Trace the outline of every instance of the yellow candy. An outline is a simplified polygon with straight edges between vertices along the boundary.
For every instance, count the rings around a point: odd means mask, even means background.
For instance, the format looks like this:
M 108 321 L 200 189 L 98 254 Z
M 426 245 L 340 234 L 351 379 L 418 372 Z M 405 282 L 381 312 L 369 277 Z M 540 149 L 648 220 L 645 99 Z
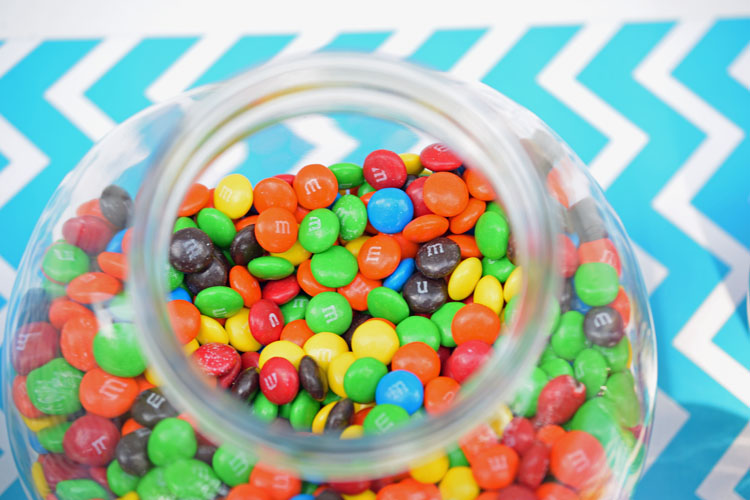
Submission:
M 217 185 L 214 191 L 214 204 L 215 208 L 226 214 L 229 218 L 234 219 L 244 216 L 248 212 L 252 205 L 253 197 L 252 185 L 246 177 L 240 174 L 232 174 L 223 178 Z
M 359 252 L 362 246 L 371 236 L 361 236 L 346 243 L 345 248 L 356 257 L 358 257 Z
M 496 433 L 498 437 L 502 437 L 505 428 L 510 422 L 514 418 L 512 412 L 508 406 L 504 404 L 500 404 L 490 418 L 489 424 Z
M 412 153 L 403 153 L 399 155 L 403 161 L 406 167 L 407 175 L 418 175 L 422 172 L 423 168 L 419 155 Z
M 229 344 L 229 337 L 223 326 L 215 319 L 207 316 L 201 315 L 200 320 L 200 328 L 199 333 L 196 337 L 196 339 L 200 344 L 213 343 Z
M 229 344 L 240 352 L 257 351 L 260 349 L 261 345 L 252 335 L 250 329 L 248 320 L 249 312 L 249 308 L 242 308 L 239 312 L 227 319 L 224 327 L 229 339 Z
M 328 404 L 321 408 L 314 418 L 312 425 L 312 432 L 318 434 L 322 434 L 324 431 L 325 424 L 330 413 L 333 407 L 338 401 L 335 401 Z
M 354 439 L 363 436 L 364 430 L 363 426 L 359 425 L 351 425 L 346 427 L 340 436 L 340 439 Z
M 259 368 L 262 368 L 266 361 L 274 357 L 281 357 L 286 359 L 292 363 L 296 369 L 298 368 L 301 360 L 304 357 L 305 353 L 301 347 L 289 341 L 283 340 L 279 340 L 267 345 L 260 354 L 259 361 Z
M 312 254 L 303 247 L 299 241 L 295 241 L 295 243 L 289 249 L 284 252 L 280 253 L 271 253 L 272 256 L 284 258 L 291 263 L 296 267 L 302 262 L 308 259 Z
M 308 339 L 304 344 L 303 348 L 305 353 L 314 359 L 323 370 L 327 370 L 331 360 L 341 354 L 349 351 L 347 343 L 341 336 L 328 332 L 319 332 Z
M 510 301 L 513 297 L 519 293 L 522 287 L 523 283 L 522 270 L 521 266 L 514 269 L 508 277 L 504 285 L 504 299 L 506 303 Z
M 487 275 L 480 279 L 475 288 L 473 298 L 475 303 L 485 305 L 499 315 L 503 306 L 503 289 L 499 280 L 493 276 Z
M 40 418 L 30 418 L 20 415 L 26 425 L 30 430 L 34 432 L 38 432 L 48 427 L 50 427 L 60 423 L 64 421 L 65 417 L 60 415 L 39 417 Z
M 416 480 L 422 483 L 434 484 L 439 482 L 445 475 L 450 467 L 450 463 L 449 459 L 445 453 L 437 453 L 425 458 L 421 460 L 410 469 L 410 475 Z
M 459 301 L 466 299 L 474 290 L 482 275 L 482 267 L 481 262 L 476 256 L 462 260 L 453 272 L 448 283 L 448 294 L 452 300 Z
M 628 353 L 627 368 L 631 368 L 633 356 L 632 345 L 627 336 L 624 337 L 628 347 Z
M 161 385 L 160 381 L 158 377 L 153 370 L 149 367 L 144 372 L 144 376 L 148 382 L 156 386 L 157 386 Z
M 353 334 L 351 342 L 352 346 L 352 351 L 357 358 L 367 357 L 371 357 L 376 359 L 387 365 L 390 364 L 392 358 L 400 346 L 399 340 L 395 330 L 388 324 L 383 321 L 374 320 L 368 321 L 357 327 Z
M 354 413 L 356 413 L 362 410 L 363 409 L 369 408 L 374 406 L 375 404 L 374 402 L 368 403 L 360 403 L 354 402 Z
M 139 496 L 138 495 L 135 491 L 132 491 L 127 493 L 121 497 L 118 498 L 118 500 L 139 500 Z
M 342 495 L 345 500 L 376 500 L 376 494 L 371 490 L 367 490 L 357 495 Z
M 183 349 L 187 356 L 191 355 L 194 352 L 200 347 L 200 345 L 196 339 L 194 339 L 189 342 L 183 346 Z
M 350 352 L 345 352 L 336 357 L 330 362 L 327 375 L 329 388 L 336 394 L 343 398 L 348 397 L 343 386 L 343 382 L 346 372 L 350 366 L 356 359 L 354 353 Z
M 41 498 L 45 498 L 52 492 L 48 484 L 44 475 L 43 468 L 39 462 L 34 462 L 31 468 L 31 474 L 33 483 Z
M 442 480 L 439 485 L 439 490 L 443 499 L 450 500 L 474 500 L 479 494 L 479 488 L 469 467 L 462 466 L 449 469 Z

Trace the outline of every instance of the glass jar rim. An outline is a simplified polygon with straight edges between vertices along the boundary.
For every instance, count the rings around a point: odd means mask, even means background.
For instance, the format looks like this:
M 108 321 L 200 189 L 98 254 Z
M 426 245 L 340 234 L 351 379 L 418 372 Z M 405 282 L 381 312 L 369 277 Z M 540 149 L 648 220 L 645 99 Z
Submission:
M 555 271 L 555 240 L 558 227 L 542 183 L 522 146 L 477 93 L 461 88 L 443 74 L 381 57 L 338 53 L 313 55 L 262 66 L 212 88 L 194 104 L 145 180 L 136 207 L 129 264 L 131 298 L 142 346 L 168 396 L 195 418 L 200 427 L 221 441 L 256 450 L 269 462 L 293 468 L 308 475 L 347 478 L 402 470 L 419 457 L 453 441 L 488 418 L 501 401 L 509 401 L 520 381 L 535 363 L 545 341 L 544 327 L 561 279 Z M 521 258 L 535 265 L 525 267 L 513 343 L 507 341 L 465 386 L 461 401 L 444 414 L 381 435 L 343 441 L 336 438 L 296 435 L 244 417 L 240 402 L 218 391 L 195 389 L 202 379 L 175 341 L 166 311 L 167 285 L 163 271 L 172 225 L 182 195 L 209 162 L 236 141 L 266 127 L 297 116 L 336 112 L 356 112 L 404 123 L 436 136 L 488 179 L 507 206 L 513 229 Z

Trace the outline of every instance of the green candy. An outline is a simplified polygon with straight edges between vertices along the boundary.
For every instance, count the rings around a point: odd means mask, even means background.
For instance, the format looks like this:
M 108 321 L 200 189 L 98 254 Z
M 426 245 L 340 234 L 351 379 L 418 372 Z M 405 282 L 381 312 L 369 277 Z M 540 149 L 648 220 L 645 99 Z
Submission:
M 62 453 L 64 452 L 62 443 L 64 435 L 68 428 L 71 426 L 72 422 L 62 422 L 62 423 L 43 429 L 37 434 L 38 439 L 41 445 L 50 452 L 57 453 Z
M 309 328 L 315 333 L 326 331 L 341 335 L 346 332 L 351 324 L 353 315 L 351 307 L 348 301 L 341 295 L 335 292 L 323 292 L 311 298 L 305 313 L 305 319 Z
M 333 172 L 337 179 L 338 183 L 338 188 L 341 190 L 360 186 L 364 181 L 363 171 L 361 167 L 352 163 L 337 163 L 329 166 L 329 169 Z
M 250 261 L 247 266 L 250 273 L 256 277 L 268 280 L 276 280 L 284 278 L 290 275 L 294 272 L 294 265 L 290 262 L 282 257 L 268 256 L 262 256 Z
M 305 481 L 302 485 L 301 494 L 307 495 L 314 496 L 315 490 L 316 492 L 320 485 L 316 483 L 313 483 Z
M 230 218 L 225 214 L 217 209 L 213 208 L 203 208 L 198 214 L 196 219 L 198 228 L 204 231 L 214 243 L 219 247 L 229 247 L 236 234 L 236 229 L 234 224 Z
M 197 442 L 194 430 L 188 422 L 177 418 L 170 417 L 164 419 L 157 423 L 148 439 L 147 448 L 147 453 L 150 460 L 154 465 L 161 466 L 166 465 L 180 458 L 190 458 L 194 456 L 197 450 Z
M 363 423 L 364 434 L 379 434 L 391 431 L 395 427 L 405 424 L 409 421 L 409 415 L 407 411 L 399 406 L 391 404 L 381 404 L 375 406 L 368 414 Z
M 449 460 L 450 468 L 457 467 L 468 467 L 469 463 L 464 453 L 459 446 L 457 446 L 448 451 L 447 455 Z
M 619 283 L 617 271 L 614 267 L 607 263 L 593 262 L 581 264 L 574 275 L 574 282 L 575 292 L 584 303 L 590 306 L 603 306 L 608 304 L 615 300 L 619 290 Z
M 250 474 L 257 460 L 252 455 L 241 449 L 230 444 L 223 444 L 217 448 L 212 459 L 212 466 L 219 479 L 231 487 L 248 482 Z
M 504 209 L 495 201 L 492 201 L 486 204 L 486 212 L 496 213 L 501 216 L 507 221 L 508 219 L 507 215 Z
M 587 432 L 597 438 L 604 448 L 611 464 L 615 461 L 632 439 L 632 435 L 620 428 L 616 416 L 617 412 L 612 403 L 605 398 L 597 397 L 586 401 L 576 412 L 567 426 L 572 430 L 579 430 Z
M 380 379 L 388 373 L 388 369 L 385 364 L 378 360 L 370 357 L 363 357 L 354 361 L 347 370 L 345 374 L 343 383 L 346 394 L 352 401 L 359 403 L 372 403 L 375 399 L 376 388 Z
M 165 471 L 163 467 L 155 467 L 146 473 L 140 481 L 136 489 L 138 495 L 140 500 L 178 500 L 176 495 L 168 488 L 165 476 Z
M 291 414 L 291 402 L 287 403 L 279 406 L 279 414 L 278 416 L 284 419 L 288 420 Z
M 46 292 L 52 299 L 64 296 L 66 296 L 66 290 L 65 286 L 54 282 L 47 279 L 42 280 L 42 287 Z
M 612 374 L 607 381 L 603 397 L 612 402 L 616 410 L 616 415 L 620 424 L 625 427 L 631 428 L 636 426 L 639 422 L 641 410 L 639 401 L 634 389 L 635 385 L 632 373 L 627 371 Z
M 623 337 L 615 346 L 609 347 L 594 345 L 594 349 L 601 353 L 607 361 L 609 367 L 612 372 L 624 371 L 627 368 L 630 357 L 630 344 L 627 337 Z
M 58 482 L 55 489 L 55 494 L 58 500 L 83 500 L 104 499 L 109 498 L 108 491 L 96 482 L 90 479 L 71 479 Z
M 447 347 L 455 347 L 456 345 L 454 338 L 453 340 L 451 325 L 456 312 L 466 305 L 461 302 L 447 302 L 431 315 L 430 319 L 438 328 L 441 338 L 441 345 Z
M 118 496 L 122 496 L 136 489 L 140 480 L 139 476 L 129 474 L 121 468 L 117 460 L 113 460 L 109 465 L 106 472 L 107 480 L 110 490 Z
M 338 218 L 340 225 L 340 237 L 345 241 L 350 241 L 364 234 L 367 224 L 367 212 L 366 207 L 360 198 L 354 195 L 344 195 L 336 201 L 333 207 L 333 211 Z
M 351 283 L 356 277 L 358 270 L 358 265 L 356 257 L 344 247 L 340 246 L 333 246 L 328 249 L 320 253 L 314 254 L 311 259 L 310 268 L 313 276 L 317 282 L 326 287 L 335 288 L 343 287 Z
M 420 316 L 410 316 L 397 324 L 396 331 L 401 346 L 414 342 L 422 342 L 430 346 L 433 350 L 437 351 L 440 347 L 441 339 L 440 331 L 435 323 L 430 319 Z
M 84 251 L 77 247 L 63 242 L 58 242 L 49 247 L 43 258 L 42 265 L 42 269 L 45 275 L 52 280 L 61 283 L 67 283 L 89 270 L 89 258 Z
M 230 266 L 234 266 L 235 264 L 234 260 L 231 256 L 231 254 L 228 249 L 221 249 L 221 251 L 222 253 L 230 264 Z
M 571 362 L 588 344 L 584 333 L 583 326 L 585 316 L 579 312 L 570 310 L 561 316 L 560 324 L 551 337 L 550 344 L 558 356 Z
M 211 467 L 207 464 L 199 460 L 190 458 L 178 460 L 166 466 L 164 476 L 167 486 L 171 492 L 181 499 L 200 500 L 212 500 L 217 494 L 221 486 L 221 482 Z
M 313 398 L 307 391 L 301 390 L 292 402 L 289 418 L 292 428 L 298 431 L 311 431 L 313 421 L 320 408 L 320 403 Z
M 117 323 L 113 324 L 104 324 L 94 338 L 93 345 L 93 354 L 98 365 L 106 372 L 116 376 L 127 377 L 134 377 L 140 375 L 146 369 L 146 360 L 138 344 L 135 327 L 132 323 Z
M 477 246 L 482 254 L 486 257 L 493 259 L 500 259 L 505 256 L 507 248 L 510 231 L 509 225 L 504 217 L 495 212 L 489 211 L 481 215 L 477 221 L 475 227 L 475 239 Z
M 323 401 L 321 402 L 322 406 L 324 406 L 336 401 L 338 401 L 343 398 L 331 390 L 329 390 L 326 395 Z
M 180 286 L 183 282 L 184 278 L 184 273 L 175 269 L 172 265 L 168 265 L 167 272 L 167 281 L 170 291 L 174 290 Z
M 79 386 L 84 373 L 72 367 L 64 358 L 56 358 L 31 371 L 27 376 L 26 385 L 29 398 L 32 404 L 38 409 L 48 415 L 65 415 L 78 411 L 81 407 L 78 396 Z
M 276 419 L 279 413 L 279 406 L 269 401 L 262 393 L 258 393 L 252 405 L 253 410 L 252 411 L 256 418 L 264 422 L 269 423 Z
M 364 181 L 357 191 L 357 196 L 361 197 L 370 192 L 372 192 L 376 190 L 375 188 L 365 181 Z
M 518 299 L 519 295 L 515 295 L 507 303 L 502 313 L 503 315 L 503 320 L 505 325 L 513 325 L 515 318 L 516 311 L 520 300 Z
M 555 358 L 547 361 L 540 365 L 540 367 L 550 379 L 554 378 L 561 375 L 568 375 L 573 376 L 574 372 L 573 368 L 568 361 L 561 358 Z
M 311 211 L 305 216 L 299 226 L 298 237 L 299 241 L 303 248 L 313 253 L 320 253 L 332 247 L 338 239 L 340 227 L 339 218 L 330 210 L 324 208 L 320 208 Z
M 581 351 L 575 359 L 574 364 L 574 376 L 582 383 L 586 386 L 586 394 L 587 398 L 591 398 L 597 395 L 606 382 L 608 373 L 608 366 L 605 359 L 598 351 L 588 348 Z
M 215 286 L 201 290 L 196 296 L 194 301 L 195 305 L 203 315 L 215 318 L 227 318 L 233 316 L 241 310 L 244 304 L 242 296 L 232 288 L 224 286 Z
M 537 406 L 537 401 L 540 393 L 548 381 L 548 377 L 541 368 L 536 367 L 530 375 L 518 389 L 510 407 L 514 414 L 530 418 L 536 414 Z
M 287 324 L 295 320 L 304 319 L 306 310 L 311 299 L 307 295 L 301 294 L 296 296 L 291 300 L 283 305 L 279 306 L 284 318 L 285 324 Z
M 107 305 L 108 311 L 116 318 L 120 320 L 133 321 L 134 315 L 130 299 L 126 292 L 121 292 L 113 297 Z
M 178 217 L 174 224 L 173 229 L 173 234 L 180 230 L 187 228 L 198 228 L 197 224 L 194 222 L 192 218 L 186 217 Z
M 516 266 L 506 257 L 499 259 L 492 259 L 487 257 L 483 257 L 482 262 L 482 276 L 490 275 L 495 277 L 502 283 L 504 283 Z
M 383 318 L 395 323 L 399 323 L 408 317 L 410 313 L 409 306 L 401 294 L 390 288 L 386 287 L 377 287 L 370 291 L 367 296 L 367 307 L 370 314 L 374 317 Z
M 555 352 L 551 345 L 548 344 L 543 351 L 538 362 L 538 365 L 541 365 L 546 362 L 550 360 L 558 359 L 559 357 Z

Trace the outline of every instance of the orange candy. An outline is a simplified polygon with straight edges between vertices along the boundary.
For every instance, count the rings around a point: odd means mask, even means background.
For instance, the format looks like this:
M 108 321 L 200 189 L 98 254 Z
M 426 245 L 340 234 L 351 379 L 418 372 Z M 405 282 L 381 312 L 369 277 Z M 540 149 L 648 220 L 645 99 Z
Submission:
M 305 319 L 299 319 L 290 322 L 284 326 L 280 335 L 280 340 L 284 340 L 289 341 L 303 348 L 305 342 L 315 333 L 307 326 Z
M 397 242 L 401 249 L 401 258 L 404 259 L 411 258 L 415 258 L 416 255 L 419 249 L 419 244 L 415 242 L 409 240 L 404 237 L 402 233 L 397 233 L 392 235 L 391 235 Z
M 89 304 L 101 302 L 110 299 L 120 292 L 122 288 L 121 282 L 109 275 L 101 272 L 87 272 L 73 279 L 68 285 L 66 291 L 68 297 L 77 302 L 84 304 Z
M 111 252 L 102 252 L 97 257 L 97 262 L 102 271 L 111 276 L 120 280 L 125 280 L 127 276 L 127 260 L 125 255 L 121 253 Z
M 130 246 L 132 237 L 132 228 L 128 229 L 127 229 L 123 236 L 122 243 L 121 242 L 122 249 L 122 253 L 126 254 L 129 253 Z
M 471 196 L 479 200 L 486 201 L 491 201 L 495 199 L 496 195 L 489 181 L 478 171 L 471 169 L 466 169 L 463 175 L 463 179 Z
M 272 500 L 272 497 L 264 489 L 248 484 L 241 484 L 232 488 L 225 500 Z
M 519 463 L 519 457 L 515 450 L 507 446 L 501 444 L 497 444 L 481 452 L 471 463 L 472 472 L 479 486 L 483 489 L 501 489 L 511 485 L 517 474 Z
M 557 440 L 566 434 L 566 432 L 561 426 L 551 424 L 543 426 L 537 430 L 536 435 L 536 439 L 542 442 L 551 448 Z
M 454 316 L 451 326 L 452 336 L 458 346 L 471 340 L 479 340 L 491 345 L 495 342 L 500 332 L 500 320 L 497 314 L 488 307 L 482 304 L 473 303 L 460 308 Z
M 311 270 L 311 261 L 308 259 L 299 264 L 297 271 L 297 281 L 303 291 L 309 295 L 314 296 L 320 293 L 328 291 L 332 292 L 336 290 L 330 287 L 326 287 L 317 282 L 314 277 Z
M 449 221 L 444 217 L 433 214 L 429 214 L 415 218 L 404 227 L 403 232 L 403 237 L 408 240 L 419 243 L 426 242 L 443 235 L 449 229 Z
M 51 302 L 49 313 L 50 322 L 56 329 L 61 329 L 65 323 L 72 317 L 81 314 L 90 315 L 93 319 L 94 315 L 89 309 L 82 305 L 72 301 L 65 297 L 58 297 Z
M 141 425 L 132 418 L 128 418 L 124 423 L 121 430 L 122 436 L 124 436 L 138 429 L 144 427 Z
M 77 216 L 87 215 L 91 215 L 107 220 L 101 212 L 99 202 L 99 198 L 90 200 L 79 205 L 76 211 Z
M 358 272 L 352 282 L 344 287 L 338 288 L 337 292 L 346 298 L 353 310 L 362 311 L 367 310 L 367 296 L 371 290 L 381 286 L 381 281 L 367 278 L 362 273 Z
M 484 213 L 486 206 L 485 202 L 471 197 L 465 209 L 460 213 L 450 219 L 450 231 L 455 234 L 461 234 L 468 231 L 474 227 L 479 217 Z
M 401 260 L 401 248 L 397 240 L 391 236 L 383 234 L 379 234 L 365 241 L 360 250 L 357 259 L 360 271 L 366 277 L 372 279 L 382 279 L 392 274 L 398 266 Z
M 575 492 L 560 484 L 548 482 L 543 484 L 536 490 L 536 494 L 539 500 L 579 500 L 578 496 Z
M 405 500 L 407 496 L 408 492 L 406 488 L 399 483 L 395 483 L 387 485 L 379 490 L 376 496 L 376 500 Z
M 282 208 L 271 207 L 267 209 L 259 215 L 255 225 L 255 235 L 259 244 L 265 249 L 270 252 L 277 253 L 281 253 L 291 248 L 297 239 L 298 229 L 298 224 L 293 214 L 289 211 Z
M 45 414 L 35 407 L 29 398 L 26 386 L 26 376 L 17 375 L 13 380 L 12 387 L 12 398 L 15 405 L 19 412 L 24 416 L 28 418 L 38 418 L 46 416 Z
M 297 196 L 291 185 L 283 180 L 275 177 L 271 177 L 259 181 L 253 190 L 253 203 L 258 212 L 261 213 L 268 209 L 273 207 L 282 208 L 293 214 L 297 207 Z
M 300 493 L 302 485 L 300 479 L 292 475 L 285 471 L 277 469 L 265 464 L 258 463 L 254 467 L 250 476 L 250 484 L 269 493 L 272 500 L 286 500 Z
M 447 172 L 438 172 L 430 175 L 424 183 L 423 194 L 425 205 L 435 214 L 447 217 L 452 217 L 458 215 L 466 208 L 469 198 L 469 193 L 465 182 L 455 174 Z
M 93 341 L 98 331 L 98 323 L 93 314 L 80 314 L 70 318 L 62 327 L 60 337 L 60 346 L 61 352 L 65 360 L 74 367 L 83 371 L 88 371 L 97 366 L 93 352 Z
M 200 313 L 196 306 L 189 302 L 184 300 L 172 300 L 167 305 L 168 312 L 173 330 L 179 342 L 184 345 L 188 343 L 196 337 L 199 333 L 201 324 Z
M 298 223 L 301 223 L 304 218 L 311 210 L 305 208 L 298 205 L 294 212 L 295 219 L 296 219 Z
M 631 308 L 629 299 L 623 287 L 620 286 L 618 294 L 613 302 L 608 305 L 613 308 L 619 312 L 621 316 L 626 327 L 629 325 L 631 313 Z
M 196 214 L 210 202 L 208 201 L 213 199 L 209 190 L 204 184 L 196 183 L 189 188 L 178 209 L 178 216 L 183 216 L 188 217 Z
M 462 259 L 473 257 L 482 258 L 481 252 L 480 252 L 473 236 L 460 234 L 458 235 L 450 235 L 447 237 L 459 245 Z
M 258 280 L 250 274 L 246 267 L 242 266 L 234 266 L 230 269 L 229 276 L 229 286 L 240 294 L 243 299 L 244 306 L 248 308 L 262 298 L 262 292 Z
M 459 439 L 459 445 L 467 459 L 472 466 L 479 458 L 481 454 L 499 444 L 497 436 L 492 428 L 487 424 L 481 424 L 464 436 Z
M 131 407 L 140 391 L 136 379 L 119 377 L 111 375 L 98 368 L 94 368 L 84 374 L 80 383 L 79 396 L 82 406 L 89 412 L 107 418 L 115 418 L 127 412 Z
M 424 403 L 425 411 L 429 414 L 439 414 L 449 410 L 460 389 L 460 383 L 449 377 L 440 376 L 430 381 L 425 387 L 424 394 Z
M 259 215 L 250 215 L 252 216 L 245 217 L 236 221 L 235 224 L 235 228 L 238 232 L 245 227 L 256 223 Z
M 394 355 L 391 362 L 392 366 L 392 370 L 405 370 L 411 372 L 419 378 L 424 386 L 440 375 L 441 364 L 438 354 L 428 345 L 422 342 L 411 342 L 399 348 Z
M 298 203 L 309 210 L 328 207 L 335 199 L 338 192 L 338 182 L 333 172 L 324 166 L 319 164 L 311 164 L 302 168 L 296 175 L 293 182 L 293 186 L 297 196 Z
M 404 500 L 442 500 L 440 492 L 438 488 L 435 484 L 427 484 L 421 483 L 412 478 L 407 478 L 400 482 L 401 490 L 404 496 L 400 498 Z
M 584 431 L 570 431 L 555 442 L 550 453 L 550 473 L 561 482 L 578 490 L 583 490 L 597 485 L 606 476 L 607 468 L 605 450 L 596 438 Z

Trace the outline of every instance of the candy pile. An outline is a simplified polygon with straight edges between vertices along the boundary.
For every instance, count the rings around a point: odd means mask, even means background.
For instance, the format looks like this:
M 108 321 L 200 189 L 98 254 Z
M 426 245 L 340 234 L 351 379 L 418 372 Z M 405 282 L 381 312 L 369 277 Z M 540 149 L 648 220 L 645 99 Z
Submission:
M 327 433 L 346 439 L 385 432 L 414 420 L 441 414 L 450 408 L 464 381 L 489 357 L 518 306 L 522 277 L 508 220 L 489 183 L 437 143 L 417 155 L 378 150 L 367 156 L 362 167 L 348 163 L 304 166 L 297 174 L 266 178 L 254 186 L 241 174 L 228 175 L 213 189 L 194 183 L 180 206 L 169 249 L 169 313 L 177 340 L 208 377 L 249 405 L 256 418 L 300 432 Z M 620 458 L 628 453 L 638 435 L 641 412 L 630 370 L 630 344 L 624 333 L 630 318 L 629 301 L 619 282 L 620 262 L 591 198 L 569 205 L 554 169 L 546 181 L 563 208 L 571 229 L 559 237 L 560 270 L 567 283 L 551 320 L 549 344 L 535 369 L 509 406 L 501 405 L 492 420 L 468 432 L 452 449 L 424 459 L 399 476 L 361 481 L 314 483 L 263 463 L 262 458 L 228 444 L 215 447 L 161 393 L 139 348 L 123 284 L 130 241 L 131 196 L 112 185 L 97 199 L 81 205 L 43 258 L 44 287 L 30 290 L 22 300 L 19 325 L 12 343 L 13 399 L 27 426 L 37 434 L 32 443 L 40 455 L 32 470 L 37 489 L 46 499 L 81 500 L 119 496 L 125 499 L 336 500 L 474 500 L 570 500 L 595 498 Z

